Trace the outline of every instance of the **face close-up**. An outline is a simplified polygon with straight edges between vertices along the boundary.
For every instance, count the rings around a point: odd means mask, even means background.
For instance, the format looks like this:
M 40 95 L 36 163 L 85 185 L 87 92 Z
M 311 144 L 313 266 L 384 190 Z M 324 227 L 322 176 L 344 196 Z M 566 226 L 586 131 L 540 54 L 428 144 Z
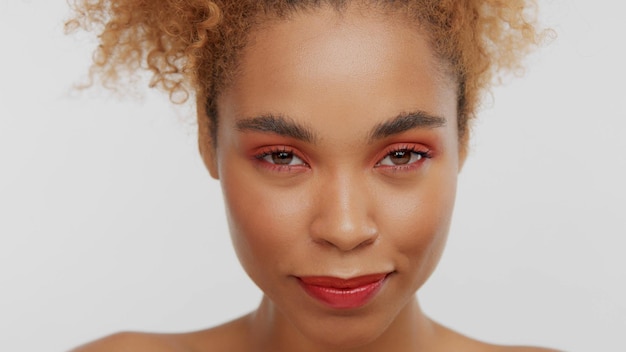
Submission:
M 4 44 L 0 97 L 0 351 L 141 352 L 499 352 L 626 351 L 626 255 L 626 186 L 626 112 L 619 87 L 626 81 L 626 49 L 615 40 L 626 28 L 619 2 L 572 0 L 152 0 L 0 1 L 0 42 Z
M 285 341 L 314 341 L 346 347 L 393 339 L 384 332 L 419 309 L 413 295 L 434 270 L 445 244 L 454 204 L 457 176 L 461 166 L 457 127 L 457 94 L 455 82 L 436 59 L 425 36 L 414 26 L 390 13 L 349 8 L 344 13 L 327 7 L 294 14 L 285 20 L 269 21 L 252 32 L 249 43 L 242 53 L 237 77 L 218 98 L 218 129 L 214 151 L 202 153 L 211 175 L 221 181 L 232 239 L 241 264 L 265 295 L 257 315 L 276 324 L 273 334 Z M 208 135 L 199 139 L 204 146 L 211 144 Z

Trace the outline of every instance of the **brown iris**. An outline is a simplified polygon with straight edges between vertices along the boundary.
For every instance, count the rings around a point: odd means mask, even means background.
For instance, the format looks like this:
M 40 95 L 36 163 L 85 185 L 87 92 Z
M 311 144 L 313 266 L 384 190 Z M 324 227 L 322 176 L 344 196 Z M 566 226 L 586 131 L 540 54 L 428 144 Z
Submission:
M 412 153 L 413 152 L 407 151 L 394 151 L 389 155 L 391 162 L 395 165 L 404 165 L 409 163 L 411 159 Z
M 292 153 L 286 152 L 276 152 L 271 155 L 273 163 L 277 164 L 278 165 L 288 165 L 292 162 L 294 157 Z

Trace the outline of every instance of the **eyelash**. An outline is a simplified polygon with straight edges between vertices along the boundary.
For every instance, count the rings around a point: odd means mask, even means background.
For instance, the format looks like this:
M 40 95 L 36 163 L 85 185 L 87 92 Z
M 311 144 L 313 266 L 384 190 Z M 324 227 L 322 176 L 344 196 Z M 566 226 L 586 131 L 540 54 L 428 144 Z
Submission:
M 279 171 L 291 171 L 297 168 L 305 167 L 309 166 L 303 157 L 302 157 L 291 148 L 284 146 L 279 147 L 273 147 L 265 148 L 258 153 L 254 155 L 254 158 L 265 167 Z M 302 162 L 302 164 L 292 165 L 286 165 L 276 164 L 264 159 L 275 154 L 279 154 L 280 153 L 285 153 L 291 155 L 292 157 L 297 158 Z
M 400 145 L 388 149 L 375 165 L 376 168 L 389 169 L 395 172 L 400 171 L 408 171 L 416 168 L 423 163 L 424 159 L 428 159 L 432 158 L 432 152 L 429 150 L 425 150 L 415 145 Z M 296 152 L 292 148 L 285 146 L 273 147 L 266 148 L 254 155 L 254 159 L 261 163 L 265 167 L 278 171 L 293 171 L 302 167 L 309 167 L 309 164 Z M 409 160 L 408 164 L 402 165 L 385 165 L 381 164 L 385 159 L 391 156 L 395 153 L 399 153 L 402 152 L 416 154 L 420 159 L 413 161 Z M 284 165 L 273 163 L 265 159 L 278 153 L 283 153 L 291 155 L 291 157 L 298 159 L 303 163 L 294 165 Z M 413 159 L 412 155 L 409 159 Z
M 380 168 L 389 169 L 394 172 L 401 171 L 409 171 L 419 167 L 423 163 L 425 159 L 431 159 L 433 156 L 431 151 L 423 147 L 421 148 L 415 145 L 398 145 L 392 147 L 385 151 L 384 156 L 376 163 L 375 167 Z M 400 165 L 383 165 L 382 162 L 387 158 L 391 156 L 395 153 L 399 153 L 401 152 L 413 154 L 416 154 L 419 159 L 413 161 L 409 160 L 408 164 Z M 413 155 L 411 155 L 409 159 L 413 159 Z

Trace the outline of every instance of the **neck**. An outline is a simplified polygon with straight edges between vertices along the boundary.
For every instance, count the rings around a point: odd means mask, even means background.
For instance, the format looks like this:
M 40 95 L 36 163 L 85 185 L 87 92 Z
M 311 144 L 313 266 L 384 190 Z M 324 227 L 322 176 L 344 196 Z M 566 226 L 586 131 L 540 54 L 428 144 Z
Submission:
M 342 327 L 331 328 L 335 336 L 342 336 L 336 341 L 332 341 L 332 337 L 323 341 L 316 340 L 313 334 L 302 331 L 280 312 L 271 300 L 264 296 L 259 308 L 249 316 L 249 322 L 256 351 L 270 351 L 274 352 L 293 351 L 293 346 L 298 346 L 298 351 L 305 352 L 348 352 L 393 351 L 401 352 L 431 350 L 434 345 L 436 325 L 423 314 L 416 298 L 411 299 L 401 310 L 390 323 L 380 328 L 369 331 L 360 332 L 353 329 L 348 332 L 348 324 Z M 342 341 L 351 333 L 358 337 L 348 342 Z M 326 322 L 320 320 L 320 329 L 328 329 Z M 354 343 L 359 340 L 363 343 Z

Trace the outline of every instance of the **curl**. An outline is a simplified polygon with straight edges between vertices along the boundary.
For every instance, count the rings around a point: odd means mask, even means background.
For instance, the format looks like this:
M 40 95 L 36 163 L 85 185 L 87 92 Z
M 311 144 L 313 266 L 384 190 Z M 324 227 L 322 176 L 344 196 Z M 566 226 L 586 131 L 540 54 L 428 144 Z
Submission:
M 261 16 L 282 18 L 299 9 L 329 4 L 339 11 L 351 1 L 344 0 L 214 0 L 162 0 L 156 1 L 134 0 L 73 0 L 74 17 L 66 22 L 67 33 L 80 29 L 98 33 L 99 45 L 94 54 L 90 74 L 91 81 L 98 78 L 104 86 L 114 89 L 133 83 L 138 72 L 147 71 L 151 73 L 149 85 L 164 90 L 174 103 L 186 102 L 193 92 L 205 98 L 208 115 L 215 126 L 215 99 L 236 70 L 238 54 L 246 44 L 247 35 Z M 458 83 L 458 128 L 462 145 L 466 145 L 470 121 L 474 118 L 483 96 L 507 74 L 520 75 L 523 71 L 523 58 L 550 33 L 537 29 L 537 4 L 532 0 L 408 0 L 382 1 L 368 0 L 368 4 L 382 4 L 386 8 L 400 9 L 429 36 L 433 49 Z

